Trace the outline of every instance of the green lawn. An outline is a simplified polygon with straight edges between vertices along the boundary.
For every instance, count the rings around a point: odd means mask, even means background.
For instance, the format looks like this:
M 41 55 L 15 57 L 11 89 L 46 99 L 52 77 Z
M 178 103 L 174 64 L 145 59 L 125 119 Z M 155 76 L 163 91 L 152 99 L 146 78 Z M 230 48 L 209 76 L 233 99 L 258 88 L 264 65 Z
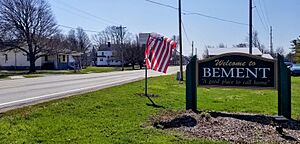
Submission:
M 143 92 L 144 82 L 139 81 L 128 84 L 81 95 L 53 101 L 7 112 L 0 115 L 0 143 L 199 143 L 216 142 L 205 140 L 188 138 L 181 133 L 170 131 L 164 131 L 144 126 L 150 116 L 164 110 L 161 108 L 155 108 L 145 105 L 150 102 L 147 99 L 135 94 Z M 276 114 L 277 107 L 276 101 L 277 97 L 275 91 L 271 90 L 228 89 L 213 88 L 209 89 L 203 88 L 198 88 L 198 109 L 239 112 L 244 112 L 261 113 L 271 115 Z M 157 104 L 165 107 L 165 110 L 185 110 L 185 85 L 178 83 L 175 79 L 175 75 L 153 78 L 149 79 L 149 93 L 158 94 L 159 96 L 153 99 Z M 300 77 L 293 78 L 293 107 L 293 118 L 300 118 L 300 100 L 299 90 L 295 91 L 300 85 Z

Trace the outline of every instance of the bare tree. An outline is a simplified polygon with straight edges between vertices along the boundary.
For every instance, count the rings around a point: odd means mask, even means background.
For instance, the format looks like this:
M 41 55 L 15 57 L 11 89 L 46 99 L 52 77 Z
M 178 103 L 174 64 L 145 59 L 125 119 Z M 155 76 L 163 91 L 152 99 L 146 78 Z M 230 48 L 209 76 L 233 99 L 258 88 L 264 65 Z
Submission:
M 136 48 L 137 63 L 140 67 L 141 70 L 142 68 L 144 63 L 145 57 L 144 53 L 145 51 L 146 46 L 145 45 L 141 45 L 139 39 L 139 38 L 136 34 L 136 44 L 137 50 Z
M 36 72 L 35 61 L 49 52 L 47 46 L 49 43 L 51 37 L 58 31 L 57 26 L 51 11 L 50 5 L 46 1 L 42 0 L 0 0 L 0 8 L 1 34 L 0 40 L 3 50 L 19 49 L 25 53 L 29 56 L 30 64 L 30 72 Z
M 253 33 L 253 46 L 258 48 L 262 53 L 266 53 L 265 50 L 266 52 L 265 47 L 264 45 L 260 43 L 260 41 L 258 37 L 258 33 L 259 32 L 255 31 Z
M 68 34 L 67 39 L 69 50 L 82 54 L 81 55 L 79 59 L 79 63 L 80 67 L 83 66 L 87 66 L 91 63 L 88 60 L 88 55 L 89 49 L 91 46 L 91 42 L 88 36 L 82 28 L 77 28 L 75 32 L 75 30 L 70 30 Z
M 78 41 L 76 37 L 76 31 L 72 29 L 72 30 L 69 31 L 66 39 L 68 44 L 68 49 L 72 51 L 77 51 L 79 49 L 78 46 Z
M 284 48 L 282 47 L 277 47 L 276 49 L 276 53 L 282 55 L 284 55 Z
M 209 57 L 209 55 L 208 48 L 206 48 L 202 56 L 203 58 L 204 59 Z
M 119 27 L 115 26 L 109 26 L 104 29 L 104 30 L 97 34 L 93 36 L 93 41 L 97 44 L 95 45 L 100 46 L 104 44 L 107 44 L 107 42 L 111 42 L 111 44 L 120 44 L 121 39 L 121 35 Z M 122 36 L 125 44 L 132 40 L 132 36 L 126 29 L 122 29 Z
M 216 47 L 219 48 L 226 48 L 227 46 L 223 43 L 218 43 L 220 44 Z
M 240 43 L 236 45 L 233 45 L 233 47 L 242 48 L 246 48 L 247 46 L 247 44 L 245 43 Z
M 78 42 L 78 47 L 77 52 L 78 52 L 82 53 L 81 58 L 81 59 L 83 66 L 87 66 L 89 65 L 88 56 L 89 49 L 91 46 L 91 42 L 88 36 L 84 31 L 82 28 L 77 28 L 76 34 Z

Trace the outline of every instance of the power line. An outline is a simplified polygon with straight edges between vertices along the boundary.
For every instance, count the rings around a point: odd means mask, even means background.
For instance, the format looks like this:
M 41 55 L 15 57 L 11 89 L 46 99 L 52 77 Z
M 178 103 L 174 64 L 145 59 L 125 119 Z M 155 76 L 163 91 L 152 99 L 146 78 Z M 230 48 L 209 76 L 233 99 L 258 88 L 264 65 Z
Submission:
M 73 6 L 70 5 L 60 0 L 57 0 L 55 1 L 63 5 L 68 7 L 73 10 L 73 9 L 78 10 L 75 12 L 80 12 L 95 19 L 99 20 L 107 24 L 119 25 L 121 25 L 110 20 L 105 19 L 90 13 L 82 10 Z
M 227 19 L 220 18 L 213 16 L 212 16 L 205 14 L 197 12 L 193 12 L 185 10 L 181 10 L 184 12 L 181 14 L 186 15 L 196 15 L 208 18 L 213 19 L 220 21 L 232 23 L 242 25 L 248 26 L 248 24 L 246 23 L 239 22 L 231 20 L 227 20 Z M 155 1 L 149 0 L 145 0 L 145 1 L 155 4 L 166 7 L 173 9 L 178 10 L 178 8 L 167 4 L 160 3 Z
M 270 24 L 266 19 L 266 15 L 262 7 L 261 1 L 259 0 L 258 1 L 258 5 L 260 10 L 262 14 L 262 17 L 265 23 L 266 24 L 268 25 L 266 26 L 270 26 Z
M 267 20 L 270 25 L 271 23 L 268 15 L 268 11 L 265 1 L 263 0 L 263 6 L 265 10 Z
M 161 3 L 150 0 L 145 0 L 145 1 L 155 4 L 166 7 L 178 10 L 178 8 L 173 6 Z
M 70 13 L 71 14 L 75 15 L 76 16 L 84 17 L 86 19 L 94 22 L 95 21 L 99 22 L 105 25 L 109 25 L 107 23 L 100 20 L 96 18 L 85 15 L 79 12 L 74 10 L 67 7 L 65 7 L 61 5 L 55 5 L 54 7 L 61 9 Z
M 198 15 L 204 17 L 213 19 L 221 21 L 226 22 L 237 24 L 246 26 L 250 25 L 245 23 L 229 20 L 220 18 L 212 16 L 206 15 L 201 13 L 195 12 L 191 12 L 189 13 L 184 13 L 184 15 Z
M 253 0 L 255 7 L 255 9 L 259 18 L 261 23 L 263 26 L 263 27 L 268 34 L 268 31 L 264 22 L 262 19 L 261 15 L 260 14 L 254 1 Z
M 190 45 L 191 45 L 191 41 L 190 41 L 188 36 L 187 33 L 187 32 L 184 25 L 183 20 L 181 21 L 183 30 L 186 38 L 189 44 Z

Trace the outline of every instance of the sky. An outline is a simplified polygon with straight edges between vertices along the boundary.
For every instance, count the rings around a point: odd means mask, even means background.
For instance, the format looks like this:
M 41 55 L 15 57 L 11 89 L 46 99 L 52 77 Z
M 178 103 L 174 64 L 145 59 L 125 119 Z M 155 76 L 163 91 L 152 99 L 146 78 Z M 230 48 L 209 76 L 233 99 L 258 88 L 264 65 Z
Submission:
M 128 31 L 134 34 L 142 32 L 155 32 L 167 37 L 171 37 L 179 34 L 178 21 L 178 11 L 175 9 L 155 4 L 145 0 L 48 0 L 58 24 L 70 27 L 81 27 L 86 30 L 96 31 L 94 32 L 86 31 L 91 37 L 95 32 L 104 30 L 108 26 L 125 26 Z M 247 39 L 249 31 L 247 24 L 249 23 L 249 0 L 182 0 L 182 9 L 183 13 L 182 18 L 183 27 L 182 31 L 183 51 L 183 55 L 191 55 L 192 51 L 191 44 L 194 40 L 194 47 L 198 49 L 198 54 L 200 58 L 207 45 L 216 46 L 222 43 L 229 47 L 241 43 L 248 43 Z M 270 25 L 273 29 L 273 44 L 274 50 L 279 47 L 283 47 L 286 53 L 289 52 L 290 45 L 290 41 L 296 38 L 300 35 L 300 21 L 299 17 L 300 11 L 300 0 L 253 0 L 253 30 L 257 30 L 259 39 L 268 50 L 270 46 Z M 178 6 L 178 0 L 151 0 L 153 1 L 165 4 L 177 8 Z M 235 23 L 215 19 L 190 13 L 197 13 L 225 20 L 234 21 Z M 71 28 L 59 27 L 66 33 Z

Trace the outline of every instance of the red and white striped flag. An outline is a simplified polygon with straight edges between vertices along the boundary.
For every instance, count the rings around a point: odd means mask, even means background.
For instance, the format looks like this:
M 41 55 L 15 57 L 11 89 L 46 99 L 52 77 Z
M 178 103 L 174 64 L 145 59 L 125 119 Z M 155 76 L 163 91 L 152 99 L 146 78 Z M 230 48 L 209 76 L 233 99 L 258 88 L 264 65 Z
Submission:
M 145 58 L 147 69 L 150 69 L 161 72 L 166 73 L 168 66 L 169 66 L 172 55 L 172 50 L 175 49 L 176 45 L 176 42 L 171 39 L 167 38 L 155 33 L 151 33 L 148 38 L 147 41 L 145 53 Z

